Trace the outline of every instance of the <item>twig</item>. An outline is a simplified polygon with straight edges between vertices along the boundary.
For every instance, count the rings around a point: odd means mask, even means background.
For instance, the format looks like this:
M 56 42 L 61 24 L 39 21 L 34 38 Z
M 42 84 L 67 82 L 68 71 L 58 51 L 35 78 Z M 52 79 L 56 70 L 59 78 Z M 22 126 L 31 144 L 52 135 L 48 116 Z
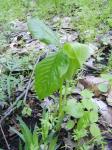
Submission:
M 32 78 L 34 74 L 36 66 L 40 59 L 40 57 L 39 57 L 36 62 L 33 69 L 30 79 L 29 79 L 27 87 L 25 93 L 24 99 L 24 103 L 25 103 L 27 98 L 28 92 L 31 86 Z
M 85 64 L 86 67 L 95 71 L 100 71 L 102 70 L 93 66 L 91 66 L 87 64 Z
M 24 96 L 25 92 L 24 90 L 22 94 L 21 92 L 21 94 L 11 106 L 4 112 L 3 116 L 0 121 L 0 123 L 1 125 L 4 119 L 5 121 L 5 117 L 6 119 L 8 115 L 9 116 L 15 108 L 14 108 L 18 101 Z
M 8 150 L 11 150 L 7 140 L 5 135 L 1 124 L 0 123 L 0 128 L 4 139 L 7 146 Z

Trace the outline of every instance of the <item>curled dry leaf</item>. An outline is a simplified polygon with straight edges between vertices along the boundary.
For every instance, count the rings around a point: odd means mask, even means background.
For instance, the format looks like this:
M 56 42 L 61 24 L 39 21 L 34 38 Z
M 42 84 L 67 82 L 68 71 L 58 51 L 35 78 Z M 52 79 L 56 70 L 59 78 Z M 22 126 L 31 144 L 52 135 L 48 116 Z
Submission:
M 99 77 L 90 76 L 86 76 L 85 78 L 79 80 L 79 84 L 80 83 L 85 87 L 83 88 L 87 88 L 90 89 L 93 93 L 94 91 L 95 96 L 97 97 L 101 95 L 101 94 L 105 94 L 108 93 L 110 90 L 110 86 L 107 80 L 105 80 Z M 103 85 L 106 86 L 108 88 L 106 93 L 105 92 L 101 92 L 98 86 L 101 84 L 105 84 Z
M 108 126 L 112 127 L 112 108 L 108 106 L 106 106 L 108 105 L 99 99 L 95 98 L 94 100 L 93 98 L 93 102 L 99 107 L 99 111 L 102 116 L 104 120 L 108 125 Z

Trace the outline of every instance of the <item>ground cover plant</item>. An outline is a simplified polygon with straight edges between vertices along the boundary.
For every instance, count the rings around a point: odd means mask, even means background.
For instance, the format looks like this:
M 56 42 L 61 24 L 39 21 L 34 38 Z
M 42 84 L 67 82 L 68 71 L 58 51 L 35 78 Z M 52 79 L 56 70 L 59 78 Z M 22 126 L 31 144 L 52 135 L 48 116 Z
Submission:
M 111 150 L 112 146 L 112 134 L 111 129 L 112 125 L 112 121 L 111 117 L 112 113 L 112 89 L 111 60 L 112 55 L 111 51 L 112 47 L 112 4 L 111 0 L 98 0 L 94 1 L 90 0 L 36 0 L 22 0 L 18 1 L 6 0 L 4 1 L 0 1 L 0 138 L 0 149 L 3 150 L 71 150 Z

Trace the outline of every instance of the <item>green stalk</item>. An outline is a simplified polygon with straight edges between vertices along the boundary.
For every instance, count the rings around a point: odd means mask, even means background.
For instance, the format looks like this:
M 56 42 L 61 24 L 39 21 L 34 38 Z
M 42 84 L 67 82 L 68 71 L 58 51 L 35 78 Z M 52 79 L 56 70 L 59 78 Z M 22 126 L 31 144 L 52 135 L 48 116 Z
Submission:
M 62 107 L 63 103 L 62 88 L 63 84 L 63 79 L 60 84 L 60 91 L 59 104 L 58 118 L 58 121 L 56 127 L 56 131 L 59 132 L 61 128 L 61 123 L 63 119 L 64 115 L 63 116 L 63 111 Z
M 58 8 L 59 4 L 59 0 L 55 0 L 55 4 L 56 10 Z
M 69 82 L 67 81 L 66 81 L 65 91 L 64 96 L 64 102 L 65 106 L 67 102 L 67 91 L 69 86 Z
M 59 105 L 59 117 L 62 112 L 62 102 L 63 104 L 62 97 L 62 89 L 63 81 L 61 81 L 60 86 L 60 92 Z
M 61 127 L 61 124 L 63 120 L 64 116 L 63 104 L 66 105 L 67 101 L 66 102 L 67 91 L 69 84 L 69 82 L 67 82 L 65 90 L 64 99 L 62 95 L 62 90 L 63 80 L 60 85 L 60 93 L 59 106 L 59 117 L 58 115 L 59 119 L 59 120 L 56 126 L 56 131 L 60 131 Z
M 55 6 L 57 9 L 57 0 L 55 0 Z

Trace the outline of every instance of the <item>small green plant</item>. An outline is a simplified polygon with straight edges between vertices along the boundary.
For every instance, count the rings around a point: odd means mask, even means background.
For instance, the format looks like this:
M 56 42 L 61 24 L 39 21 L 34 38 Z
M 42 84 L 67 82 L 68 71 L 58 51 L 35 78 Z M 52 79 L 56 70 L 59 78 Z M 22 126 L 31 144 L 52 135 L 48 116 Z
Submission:
M 19 148 L 20 146 L 19 150 L 23 150 L 21 149 L 28 150 L 41 150 L 39 149 L 46 150 L 55 150 L 56 148 L 57 137 L 55 134 L 55 136 L 51 133 L 50 132 L 50 131 L 53 132 L 53 122 L 56 122 L 51 118 L 53 118 L 52 114 L 49 114 L 49 113 L 45 111 L 44 113 L 43 111 L 43 115 L 41 121 L 41 127 L 35 126 L 35 127 L 33 131 L 30 129 L 29 128 L 23 120 L 19 117 L 18 118 L 20 126 L 20 131 L 18 131 L 14 128 L 10 127 L 10 131 L 11 130 L 19 136 L 21 140 L 25 143 L 25 145 L 24 147 L 20 141 L 20 143 Z
M 46 26 L 41 20 L 32 18 L 34 19 L 29 19 L 28 22 L 29 31 L 30 31 L 34 38 L 40 39 L 42 41 L 47 44 L 52 44 L 56 46 L 58 50 L 53 54 L 49 56 L 37 64 L 35 71 L 35 88 L 39 99 L 43 99 L 48 96 L 59 90 L 60 95 L 59 100 L 59 105 L 58 118 L 58 122 L 56 125 L 56 131 L 59 131 L 61 127 L 61 123 L 64 117 L 64 111 L 65 111 L 63 106 L 67 104 L 66 97 L 66 91 L 65 89 L 64 98 L 62 92 L 62 87 L 65 81 L 67 83 L 73 77 L 74 73 L 77 73 L 78 69 L 80 69 L 86 60 L 90 55 L 90 51 L 88 46 L 84 44 L 76 43 L 65 43 L 62 45 L 59 40 L 59 38 L 55 35 L 53 31 Z M 78 117 L 80 116 L 81 118 L 82 112 L 79 110 L 84 108 L 81 107 L 83 106 L 78 106 L 81 104 L 77 103 L 76 102 L 76 107 L 72 109 L 71 110 L 71 106 L 67 105 L 67 110 L 70 109 L 71 113 L 77 113 Z M 44 85 L 44 89 L 43 87 Z
M 20 79 L 18 79 L 12 75 L 1 74 L 3 75 L 0 76 L 0 101 L 6 101 L 7 99 L 11 99 L 11 96 L 13 96 L 12 93 L 12 91 L 15 91 L 17 86 L 18 86 L 18 87 L 22 85 L 22 83 Z
M 54 150 L 56 149 L 56 146 L 58 134 L 61 128 L 61 124 L 65 115 L 69 115 L 73 117 L 77 120 L 77 126 L 74 130 L 73 135 L 74 140 L 79 144 L 82 138 L 86 137 L 88 135 L 88 131 L 90 131 L 91 135 L 94 139 L 98 140 L 101 136 L 100 130 L 97 125 L 98 117 L 98 112 L 96 107 L 91 100 L 91 99 L 93 95 L 89 92 L 84 90 L 81 94 L 83 98 L 81 102 L 78 102 L 74 100 L 71 100 L 67 101 L 67 89 L 66 90 L 65 88 L 65 93 L 63 95 L 63 86 L 65 83 L 66 89 L 68 86 L 69 80 L 72 79 L 73 75 L 77 73 L 78 69 L 80 69 L 84 63 L 90 55 L 90 50 L 88 46 L 84 44 L 76 43 L 67 43 L 61 44 L 59 39 L 55 33 L 44 24 L 41 20 L 32 18 L 34 19 L 28 19 L 28 24 L 29 30 L 32 34 L 34 38 L 36 38 L 45 43 L 48 45 L 51 44 L 55 45 L 57 47 L 57 51 L 52 54 L 51 54 L 43 60 L 37 64 L 35 71 L 35 88 L 37 95 L 40 100 L 43 100 L 44 98 L 49 96 L 55 92 L 59 91 L 59 97 L 58 112 L 55 112 L 55 117 L 52 116 L 51 113 L 47 112 L 43 113 L 44 114 L 41 120 L 41 126 L 38 130 L 41 136 L 41 139 L 39 139 L 40 143 L 41 144 L 37 144 L 37 149 L 41 147 L 41 148 L 45 149 L 46 148 Z M 69 120 L 68 127 L 69 129 L 73 127 L 75 125 L 72 120 Z M 28 131 L 31 139 L 34 133 L 32 133 Z M 32 143 L 29 140 L 29 147 L 31 148 Z M 36 140 L 38 140 L 38 134 L 37 132 Z M 27 128 L 25 125 L 25 133 Z M 22 131 L 23 136 L 24 135 L 24 131 Z M 20 123 L 24 124 L 24 123 L 20 121 Z M 28 140 L 22 140 L 25 142 Z M 57 119 L 52 119 L 55 118 Z M 94 130 L 95 132 L 92 131 Z
M 81 102 L 75 102 L 77 101 L 73 99 L 71 102 L 71 100 L 67 102 L 67 105 L 65 109 L 66 113 L 70 115 L 75 118 L 77 118 L 77 124 L 74 129 L 73 133 L 73 137 L 75 141 L 77 141 L 78 144 L 77 147 L 80 147 L 80 142 L 82 142 L 82 139 L 89 136 L 89 138 L 91 133 L 91 138 L 89 142 L 87 142 L 87 143 L 83 141 L 85 145 L 89 146 L 93 143 L 101 144 L 102 140 L 101 132 L 97 124 L 98 120 L 98 109 L 97 105 L 92 102 L 92 98 L 93 94 L 89 91 L 87 90 L 83 90 L 81 94 L 82 98 Z
M 25 104 L 24 109 L 23 107 L 22 114 L 23 116 L 28 115 L 26 116 L 31 116 L 32 110 L 29 106 Z
M 86 147 L 86 150 L 89 150 L 91 145 L 92 144 L 96 144 L 100 145 L 103 144 L 101 133 L 100 129 L 97 124 L 98 120 L 98 108 L 96 104 L 92 102 L 92 99 L 93 93 L 87 90 L 83 90 L 81 94 L 82 98 L 81 102 L 78 102 L 74 99 L 70 99 L 72 100 L 67 101 L 67 105 L 65 106 L 65 110 L 66 114 L 67 114 L 73 117 L 76 121 L 73 122 L 73 119 L 72 121 L 68 120 L 67 124 L 67 128 L 69 129 L 73 129 L 73 136 L 74 140 L 77 144 L 76 148 L 79 150 L 80 149 L 84 150 L 84 147 Z M 87 138 L 88 136 L 90 140 L 89 141 L 83 140 Z M 69 127 L 71 128 L 68 128 L 68 124 L 69 122 Z M 84 146 L 79 146 L 82 145 Z
M 21 118 L 18 118 L 20 123 L 20 128 L 21 132 L 19 132 L 15 129 L 11 127 L 9 128 L 18 135 L 25 144 L 24 149 L 25 150 L 39 150 L 39 142 L 38 135 L 36 130 L 33 131 L 33 134 L 31 131 L 28 127 L 23 121 Z M 19 150 L 22 150 L 22 146 L 20 142 Z
M 34 19 L 28 19 L 28 24 L 29 30 L 33 36 L 33 37 L 38 39 L 42 41 L 47 44 L 52 44 L 58 47 L 58 51 L 51 55 L 46 58 L 39 63 L 37 65 L 35 72 L 35 88 L 39 99 L 42 99 L 50 95 L 54 92 L 60 89 L 59 108 L 59 116 L 62 116 L 63 112 L 63 106 L 65 102 L 66 104 L 66 91 L 65 94 L 64 99 L 63 101 L 62 92 L 62 88 L 64 81 L 66 81 L 72 78 L 73 74 L 77 72 L 77 70 L 81 68 L 83 64 L 90 55 L 90 51 L 88 46 L 84 44 L 76 43 L 64 43 L 64 45 L 60 44 L 60 43 L 59 39 L 55 33 L 44 24 L 41 20 L 32 18 Z M 44 84 L 44 89 L 43 87 Z

